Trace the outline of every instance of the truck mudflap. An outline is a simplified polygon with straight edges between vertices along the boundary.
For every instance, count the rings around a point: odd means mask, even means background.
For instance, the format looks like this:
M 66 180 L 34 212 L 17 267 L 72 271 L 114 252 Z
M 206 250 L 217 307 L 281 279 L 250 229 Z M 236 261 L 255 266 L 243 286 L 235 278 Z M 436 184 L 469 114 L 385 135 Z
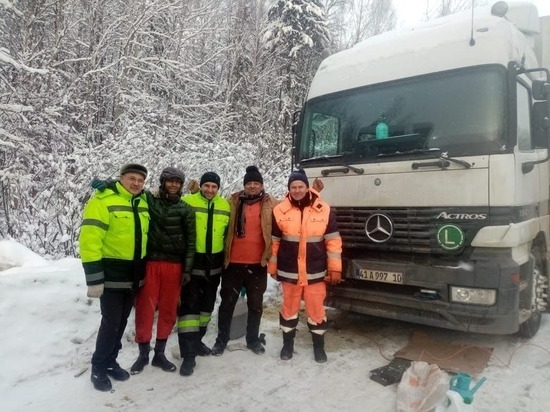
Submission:
M 422 265 L 411 263 L 383 263 L 379 261 L 352 259 L 345 262 L 346 269 L 343 284 L 328 288 L 326 305 L 332 307 L 364 314 L 456 330 L 493 334 L 512 334 L 519 330 L 519 270 L 529 270 L 530 264 L 526 264 L 526 268 L 521 268 L 509 257 L 509 253 L 493 253 L 481 259 L 463 264 L 450 266 Z M 496 299 L 493 305 L 481 305 L 452 302 L 450 298 L 450 286 L 496 290 Z

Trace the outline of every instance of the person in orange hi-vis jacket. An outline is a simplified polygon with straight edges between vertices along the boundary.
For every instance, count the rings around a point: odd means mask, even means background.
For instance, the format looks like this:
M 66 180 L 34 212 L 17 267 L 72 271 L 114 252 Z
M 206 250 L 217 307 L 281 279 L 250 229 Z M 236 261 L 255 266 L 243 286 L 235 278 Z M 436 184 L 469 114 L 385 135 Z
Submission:
M 283 332 L 283 347 L 280 354 L 282 360 L 292 359 L 299 309 L 303 298 L 308 318 L 307 324 L 312 336 L 315 360 L 320 363 L 326 362 L 327 358 L 324 348 L 324 335 L 328 326 L 323 302 L 326 296 L 326 283 L 335 285 L 341 282 L 342 263 L 341 259 L 342 241 L 337 228 L 335 215 L 328 204 L 320 199 L 319 194 L 315 189 L 311 189 L 305 172 L 301 169 L 291 173 L 288 182 L 288 192 L 283 201 L 276 206 L 273 211 L 272 240 L 272 253 L 268 266 L 268 273 L 282 284 L 283 296 L 282 310 L 280 314 L 280 325 Z

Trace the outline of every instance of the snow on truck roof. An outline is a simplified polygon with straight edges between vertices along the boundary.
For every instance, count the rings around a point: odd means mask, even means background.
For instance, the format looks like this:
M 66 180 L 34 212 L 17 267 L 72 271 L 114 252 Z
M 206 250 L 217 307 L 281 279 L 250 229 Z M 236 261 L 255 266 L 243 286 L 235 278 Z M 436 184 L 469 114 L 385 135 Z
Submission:
M 539 31 L 537 7 L 529 3 L 509 2 L 509 10 L 505 18 L 492 16 L 489 7 L 479 7 L 474 10 L 473 29 L 474 46 L 470 45 L 472 26 L 471 11 L 459 13 L 425 22 L 413 27 L 400 29 L 374 36 L 346 50 L 330 56 L 321 63 L 310 87 L 308 99 L 348 89 L 441 71 L 486 64 L 499 64 L 505 66 L 511 61 L 520 62 L 524 57 L 526 67 L 533 67 L 537 65 L 533 49 L 533 35 Z

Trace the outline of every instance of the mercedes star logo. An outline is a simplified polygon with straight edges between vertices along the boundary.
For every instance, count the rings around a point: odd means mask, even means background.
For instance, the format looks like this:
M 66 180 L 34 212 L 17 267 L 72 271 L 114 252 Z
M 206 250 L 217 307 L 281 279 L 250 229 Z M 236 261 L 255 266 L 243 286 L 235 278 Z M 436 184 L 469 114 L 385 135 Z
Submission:
M 372 241 L 376 243 L 383 243 L 388 241 L 392 237 L 394 229 L 392 221 L 387 215 L 379 213 L 375 213 L 370 216 L 367 220 L 365 226 L 365 231 L 368 238 Z

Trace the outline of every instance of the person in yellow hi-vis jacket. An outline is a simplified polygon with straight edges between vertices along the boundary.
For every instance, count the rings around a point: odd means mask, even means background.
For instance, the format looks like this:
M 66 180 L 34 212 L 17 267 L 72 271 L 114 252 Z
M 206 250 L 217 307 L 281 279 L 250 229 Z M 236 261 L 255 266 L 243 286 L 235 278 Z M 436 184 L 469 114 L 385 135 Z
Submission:
M 192 376 L 196 362 L 196 356 L 209 356 L 212 350 L 202 342 L 202 338 L 205 334 L 213 311 L 224 262 L 224 242 L 229 222 L 230 208 L 229 202 L 218 194 L 221 183 L 219 175 L 214 172 L 205 172 L 200 179 L 200 190 L 196 193 L 185 195 L 182 200 L 194 209 L 196 221 L 196 233 L 195 254 L 193 267 L 190 273 L 190 281 L 182 287 L 180 296 L 181 304 L 178 310 L 178 337 L 181 355 L 183 359 L 180 369 L 180 376 Z
M 283 332 L 283 347 L 280 354 L 281 359 L 286 360 L 292 358 L 299 310 L 302 298 L 304 300 L 306 312 L 308 317 L 307 324 L 312 337 L 315 360 L 320 363 L 326 362 L 327 358 L 324 348 L 324 335 L 328 326 L 323 302 L 326 296 L 326 282 L 334 285 L 341 282 L 342 264 L 341 260 L 342 242 L 336 223 L 336 217 L 328 204 L 320 199 L 319 194 L 315 189 L 310 189 L 308 180 L 304 171 L 300 170 L 291 173 L 288 182 L 289 194 L 273 209 L 272 236 L 272 252 L 267 272 L 282 284 L 283 296 L 283 303 L 280 315 L 280 325 Z
M 87 297 L 99 298 L 102 317 L 92 361 L 91 380 L 96 390 L 110 391 L 112 386 L 109 376 L 118 381 L 129 380 L 129 373 L 120 367 L 117 361 L 118 353 L 122 346 L 121 341 L 134 300 L 135 293 L 143 284 L 145 273 L 145 260 L 149 219 L 149 212 L 146 197 L 143 192 L 144 182 L 147 176 L 147 168 L 138 164 L 127 164 L 121 168 L 119 180 L 115 182 L 114 187 L 95 192 L 84 208 L 83 219 L 79 240 L 80 252 L 88 288 Z

